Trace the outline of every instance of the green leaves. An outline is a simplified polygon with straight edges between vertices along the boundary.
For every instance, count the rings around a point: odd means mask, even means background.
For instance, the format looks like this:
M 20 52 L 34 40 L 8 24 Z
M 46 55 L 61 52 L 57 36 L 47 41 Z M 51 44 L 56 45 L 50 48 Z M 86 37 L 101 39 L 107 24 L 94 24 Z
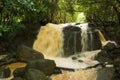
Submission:
M 0 25 L 0 32 L 3 32 L 1 31 L 6 32 L 10 30 L 10 28 L 9 27 L 2 25 Z

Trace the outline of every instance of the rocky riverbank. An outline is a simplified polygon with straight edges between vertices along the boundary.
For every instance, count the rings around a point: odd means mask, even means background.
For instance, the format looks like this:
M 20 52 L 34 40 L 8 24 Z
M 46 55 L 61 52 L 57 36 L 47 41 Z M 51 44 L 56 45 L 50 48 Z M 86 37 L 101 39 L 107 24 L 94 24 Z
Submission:
M 16 50 L 17 55 L 13 57 L 14 56 L 5 55 L 1 55 L 0 58 L 0 76 L 1 80 L 118 80 L 120 79 L 119 74 L 120 76 L 120 64 L 119 66 L 120 60 L 120 48 L 119 46 L 114 44 L 115 43 L 108 42 L 101 50 L 101 51 L 94 55 L 94 59 L 92 56 L 91 60 L 89 56 L 89 58 L 91 61 L 96 60 L 94 61 L 98 61 L 98 63 L 93 65 L 88 65 L 87 67 L 84 67 L 80 69 L 76 69 L 62 68 L 57 66 L 55 61 L 50 59 L 46 59 L 43 54 L 32 49 L 28 47 L 23 45 L 19 47 L 17 51 Z M 78 58 L 82 56 L 77 56 L 78 57 L 73 56 L 75 57 L 71 57 L 71 61 L 73 58 L 73 61 L 81 63 L 85 63 L 88 62 L 88 64 L 90 64 L 90 62 L 86 61 L 88 59 L 78 60 Z M 89 55 L 88 53 L 87 55 Z

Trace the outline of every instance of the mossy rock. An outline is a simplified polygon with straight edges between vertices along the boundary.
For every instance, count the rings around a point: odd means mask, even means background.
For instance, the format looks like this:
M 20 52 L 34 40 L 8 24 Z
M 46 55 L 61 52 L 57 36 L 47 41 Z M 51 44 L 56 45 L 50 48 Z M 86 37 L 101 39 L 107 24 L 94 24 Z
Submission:
M 55 72 L 54 71 L 54 70 L 56 66 L 55 62 L 52 60 L 44 59 L 42 60 L 35 60 L 28 62 L 27 66 L 26 67 L 27 69 L 32 68 L 37 69 L 41 71 L 46 75 L 50 75 Z
M 24 45 L 22 45 L 18 47 L 17 52 L 17 56 L 18 60 L 26 62 L 33 60 L 40 59 L 44 59 L 44 57 L 42 53 L 34 50 L 33 49 L 28 47 Z
M 24 78 L 26 80 L 52 80 L 48 77 L 46 77 L 44 73 L 36 69 L 33 69 L 32 68 L 28 69 L 25 73 Z

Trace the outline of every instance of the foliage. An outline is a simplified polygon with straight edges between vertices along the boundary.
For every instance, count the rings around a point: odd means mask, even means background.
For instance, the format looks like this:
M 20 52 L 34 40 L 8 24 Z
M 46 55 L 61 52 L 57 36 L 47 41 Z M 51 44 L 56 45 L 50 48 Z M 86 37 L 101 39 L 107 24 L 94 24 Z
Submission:
M 120 7 L 119 0 L 88 0 L 80 1 L 82 0 L 77 0 L 80 4 L 78 5 L 83 5 L 81 6 L 85 7 L 84 12 L 85 12 L 87 17 L 91 20 L 93 20 L 93 19 L 99 22 L 105 23 L 104 22 L 112 21 L 118 23 L 119 23 L 119 20 L 120 16 L 116 13 L 120 13 Z M 117 11 L 113 8 L 115 7 L 118 11 Z
M 30 23 L 30 24 L 35 23 L 45 23 L 49 22 L 58 23 L 75 22 L 78 17 L 78 15 L 84 13 L 86 17 L 87 21 L 91 22 L 95 22 L 97 24 L 105 25 L 106 22 L 114 22 L 118 24 L 120 24 L 120 1 L 118 0 L 0 0 L 0 32 L 5 33 L 3 32 L 9 31 L 11 32 L 16 30 L 17 29 L 22 27 L 19 27 L 23 24 Z M 78 19 L 81 19 L 76 21 L 80 21 L 80 22 L 86 18 L 84 16 L 84 19 L 80 18 Z

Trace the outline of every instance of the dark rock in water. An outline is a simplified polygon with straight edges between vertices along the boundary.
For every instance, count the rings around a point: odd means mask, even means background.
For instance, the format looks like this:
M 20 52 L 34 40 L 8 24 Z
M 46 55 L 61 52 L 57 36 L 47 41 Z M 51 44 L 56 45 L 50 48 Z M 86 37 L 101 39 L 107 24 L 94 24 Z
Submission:
M 36 69 L 28 69 L 26 73 L 25 71 L 24 79 L 25 77 L 25 80 L 52 80 L 50 78 L 46 77 L 44 73 Z
M 0 78 L 5 78 L 10 77 L 10 74 L 11 72 L 9 68 L 5 69 L 5 67 L 0 67 Z
M 97 79 L 95 80 L 112 80 L 114 76 L 114 70 L 115 72 L 114 68 L 110 67 L 104 67 L 106 68 L 102 68 L 98 69 L 97 74 Z
M 103 47 L 103 50 L 110 51 L 114 50 L 117 46 L 113 43 L 109 42 Z
M 15 69 L 13 73 L 14 77 L 23 77 L 23 76 L 25 72 L 25 68 L 23 67 L 24 68 L 19 68 Z
M 78 58 L 73 56 L 72 59 L 73 60 L 77 60 Z
M 109 63 L 113 63 L 113 59 L 112 61 L 111 57 L 109 53 L 106 52 L 108 51 L 102 50 L 95 56 L 95 60 L 97 60 L 101 63 L 108 62 Z
M 88 37 L 89 35 L 88 43 L 89 47 L 88 48 L 89 52 L 91 50 L 95 50 L 101 49 L 102 45 L 100 40 L 98 32 L 94 31 L 93 30 L 91 35 L 89 32 Z M 92 41 L 90 41 L 90 37 L 92 34 Z M 90 44 L 91 43 L 93 44 Z M 93 49 L 91 49 L 91 48 L 92 48 Z
M 81 44 L 81 29 L 80 28 L 75 26 L 70 25 L 68 26 L 63 29 L 64 39 L 64 44 L 63 49 L 64 47 L 64 52 L 65 54 L 63 55 L 68 56 L 72 55 L 76 52 L 81 52 L 81 47 L 82 49 Z
M 56 67 L 55 67 L 53 75 L 54 74 L 62 74 L 62 72 L 60 68 Z
M 10 80 L 26 80 L 20 77 L 15 77 L 12 79 Z
M 41 71 L 46 75 L 50 75 L 55 72 L 54 71 L 54 70 L 56 66 L 55 62 L 52 60 L 44 59 L 42 60 L 35 60 L 28 62 L 27 66 L 26 67 L 27 69 L 32 68 L 37 69 Z
M 33 60 L 40 59 L 44 59 L 44 57 L 42 53 L 34 50 L 33 49 L 28 47 L 24 45 L 23 45 L 19 47 L 17 51 L 17 56 L 20 61 L 24 61 L 27 62 Z

